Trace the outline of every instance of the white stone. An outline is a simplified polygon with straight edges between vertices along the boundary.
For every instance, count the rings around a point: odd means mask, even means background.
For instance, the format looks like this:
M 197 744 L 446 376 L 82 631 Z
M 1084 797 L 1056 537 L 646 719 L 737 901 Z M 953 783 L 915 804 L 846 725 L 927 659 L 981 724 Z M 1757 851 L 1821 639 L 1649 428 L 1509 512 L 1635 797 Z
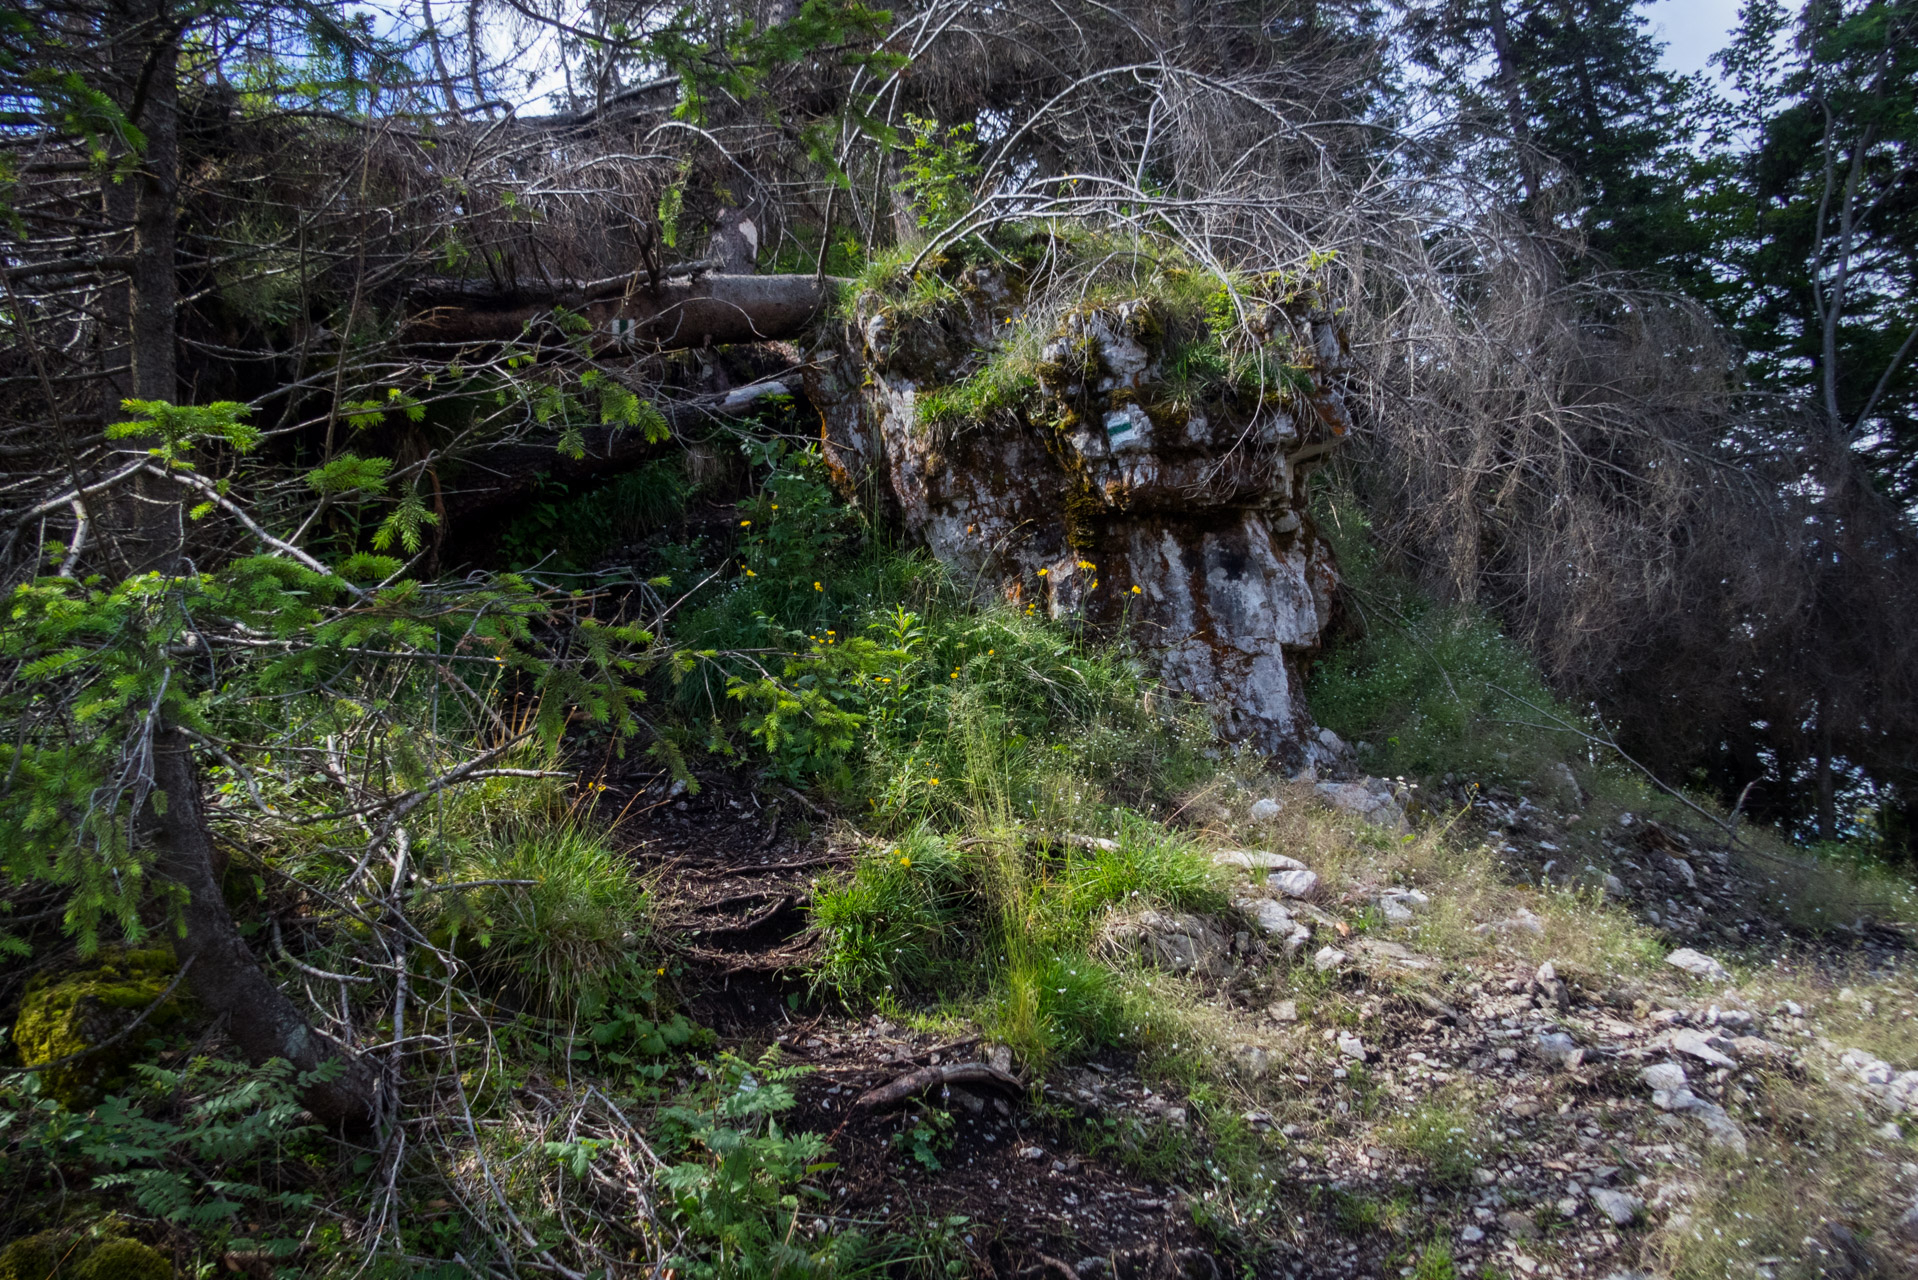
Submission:
M 1345 953 L 1331 946 L 1325 946 L 1313 956 L 1314 967 L 1321 972 L 1335 969 L 1344 964 L 1348 958 Z
M 1694 1098 L 1684 1110 L 1703 1125 L 1706 1130 L 1708 1140 L 1714 1145 L 1731 1150 L 1741 1157 L 1747 1154 L 1748 1146 L 1745 1134 L 1720 1105 Z
M 1670 953 L 1665 960 L 1667 964 L 1713 982 L 1728 982 L 1732 976 L 1717 960 L 1690 948 L 1680 948 Z
M 1279 817 L 1283 806 L 1279 800 L 1270 797 L 1261 799 L 1250 805 L 1249 816 L 1253 822 L 1271 822 Z
M 1481 1242 L 1484 1238 L 1484 1231 L 1476 1225 L 1468 1225 L 1459 1233 L 1461 1242 L 1470 1244 Z
M 1268 1012 L 1275 1021 L 1286 1023 L 1296 1022 L 1300 1019 L 1296 999 L 1287 999 L 1278 1002 L 1269 1007 Z
M 1362 1061 L 1366 1056 L 1366 1051 L 1360 1037 L 1349 1032 L 1341 1032 L 1337 1039 L 1337 1046 L 1341 1054 L 1347 1057 Z
M 1294 870 L 1307 870 L 1306 864 L 1294 858 L 1273 852 L 1260 850 L 1227 849 L 1215 852 L 1212 857 L 1216 864 L 1256 871 Z
M 1670 1036 L 1670 1044 L 1673 1050 L 1720 1067 L 1733 1067 L 1737 1065 L 1735 1060 L 1713 1046 L 1710 1042 L 1710 1038 L 1697 1031 L 1689 1029 L 1675 1029 Z
M 1389 785 L 1375 778 L 1363 782 L 1319 782 L 1315 790 L 1332 807 L 1351 813 L 1377 825 L 1400 831 L 1408 829 L 1405 813 Z
M 1233 904 L 1252 919 L 1266 936 L 1282 939 L 1287 955 L 1295 955 L 1311 937 L 1309 928 L 1294 918 L 1281 903 L 1269 898 L 1240 898 Z
M 1642 1201 L 1632 1195 L 1612 1189 L 1594 1188 L 1588 1194 L 1593 1204 L 1605 1217 L 1618 1226 L 1627 1226 L 1634 1220 L 1642 1206 Z
M 1584 1050 L 1576 1045 L 1570 1036 L 1561 1032 L 1538 1034 L 1533 1045 L 1539 1057 L 1548 1063 L 1566 1069 L 1576 1068 L 1584 1059 Z
M 1317 894 L 1320 879 L 1316 873 L 1308 870 L 1286 870 L 1274 872 L 1268 876 L 1267 883 L 1271 888 L 1287 897 L 1309 900 Z
M 1680 1064 L 1673 1062 L 1665 1062 L 1646 1067 L 1640 1074 L 1641 1081 L 1655 1090 L 1675 1090 L 1685 1087 L 1688 1082 L 1686 1072 Z

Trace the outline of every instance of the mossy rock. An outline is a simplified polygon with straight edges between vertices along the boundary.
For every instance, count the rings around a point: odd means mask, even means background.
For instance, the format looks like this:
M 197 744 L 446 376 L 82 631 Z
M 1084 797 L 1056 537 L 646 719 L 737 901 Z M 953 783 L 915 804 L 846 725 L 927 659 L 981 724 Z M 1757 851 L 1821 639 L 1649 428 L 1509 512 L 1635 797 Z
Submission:
M 49 1231 L 15 1240 L 0 1250 L 0 1280 L 173 1280 L 172 1262 L 161 1252 L 137 1240 L 116 1236 L 97 1241 L 88 1236 L 59 1231 Z
M 169 1259 L 157 1250 L 141 1242 L 125 1238 L 108 1239 L 94 1249 L 70 1272 L 75 1280 L 172 1280 L 173 1268 Z
M 11 1036 L 22 1065 L 29 1067 L 75 1054 L 120 1032 L 160 997 L 179 970 L 172 952 L 165 949 L 128 950 L 106 948 L 88 967 L 41 975 L 28 982 Z M 102 1094 L 124 1085 L 146 1039 L 183 1021 L 189 1013 L 189 999 L 179 991 L 150 1015 L 135 1033 L 110 1048 L 43 1074 L 42 1091 L 72 1109 L 92 1105 Z

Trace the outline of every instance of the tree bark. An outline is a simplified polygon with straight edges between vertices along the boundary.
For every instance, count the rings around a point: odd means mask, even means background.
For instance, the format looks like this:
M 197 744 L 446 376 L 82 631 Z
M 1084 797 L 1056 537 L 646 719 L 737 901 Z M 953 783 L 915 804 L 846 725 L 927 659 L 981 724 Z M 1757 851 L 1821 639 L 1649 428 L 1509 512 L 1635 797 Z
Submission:
M 372 1123 L 377 1079 L 367 1062 L 312 1028 L 293 1002 L 267 977 L 233 922 L 214 872 L 215 853 L 202 806 L 198 778 L 185 735 L 167 726 L 156 733 L 152 753 L 157 794 L 149 805 L 147 824 L 159 854 L 153 869 L 161 879 L 185 891 L 175 952 L 183 966 L 189 962 L 188 985 L 205 1008 L 226 1016 L 226 1033 L 253 1062 L 282 1058 L 304 1073 L 333 1061 L 342 1065 L 334 1080 L 310 1085 L 302 1095 L 303 1105 L 325 1124 L 361 1129 Z
M 523 337 L 562 308 L 587 320 L 595 347 L 628 345 L 645 349 L 680 349 L 715 344 L 779 340 L 798 336 L 833 301 L 839 280 L 811 275 L 710 275 L 661 283 L 655 292 L 633 275 L 584 284 L 554 286 L 528 283 L 499 290 L 484 281 L 425 281 L 410 294 L 407 339 L 415 343 L 464 343 L 510 341 Z
M 153 739 L 154 797 L 140 823 L 157 850 L 155 877 L 184 892 L 175 949 L 183 965 L 191 959 L 188 984 L 206 1008 L 225 1018 L 230 1037 L 255 1063 L 282 1057 L 304 1072 L 336 1059 L 344 1068 L 334 1080 L 309 1086 L 301 1100 L 325 1122 L 361 1127 L 373 1118 L 376 1080 L 369 1066 L 315 1031 L 261 968 L 235 927 L 220 890 L 215 846 L 206 821 L 189 747 L 180 730 L 163 720 Z M 124 379 L 108 376 L 109 395 L 130 389 L 133 398 L 172 401 L 177 399 L 178 25 L 167 0 L 144 0 L 115 15 L 126 25 L 115 59 L 125 110 L 147 140 L 135 173 L 125 180 L 133 195 L 108 193 L 108 209 L 132 216 L 132 254 L 124 307 L 110 309 L 126 326 L 104 344 L 108 352 L 123 352 L 130 367 Z M 113 513 L 121 556 L 129 573 L 176 577 L 186 570 L 180 487 L 141 475 Z

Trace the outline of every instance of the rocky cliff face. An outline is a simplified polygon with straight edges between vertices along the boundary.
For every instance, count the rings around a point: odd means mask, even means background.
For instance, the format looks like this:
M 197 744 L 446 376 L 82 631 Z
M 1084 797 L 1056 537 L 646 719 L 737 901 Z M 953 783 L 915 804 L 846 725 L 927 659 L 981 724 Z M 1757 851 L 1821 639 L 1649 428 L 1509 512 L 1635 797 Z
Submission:
M 1195 360 L 1192 328 L 1179 329 L 1166 301 L 1147 295 L 1056 310 L 1042 321 L 1014 271 L 982 266 L 967 268 L 938 305 L 909 307 L 874 291 L 861 295 L 807 389 L 821 410 L 823 446 L 845 488 L 881 505 L 977 593 L 1104 631 L 1127 630 L 1156 661 L 1166 686 L 1211 708 L 1222 737 L 1247 742 L 1295 766 L 1334 764 L 1301 698 L 1297 659 L 1315 649 L 1328 622 L 1337 577 L 1330 547 L 1315 531 L 1305 509 L 1305 475 L 1350 423 L 1334 382 L 1340 351 L 1337 332 L 1302 308 L 1269 307 L 1257 330 L 1274 355 L 1253 354 L 1257 377 L 1227 378 L 1216 361 Z M 1008 354 L 1022 338 L 1028 357 Z

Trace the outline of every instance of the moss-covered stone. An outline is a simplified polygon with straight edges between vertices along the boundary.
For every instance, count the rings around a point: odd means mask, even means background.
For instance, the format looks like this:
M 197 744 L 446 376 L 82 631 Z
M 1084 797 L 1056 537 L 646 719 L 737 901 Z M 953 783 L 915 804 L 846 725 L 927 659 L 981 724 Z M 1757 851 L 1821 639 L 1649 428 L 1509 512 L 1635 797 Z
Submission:
M 0 1280 L 48 1280 L 59 1268 L 71 1244 L 71 1237 L 59 1232 L 44 1232 L 12 1241 L 0 1250 Z
M 177 972 L 177 961 L 167 949 L 107 949 L 85 968 L 40 975 L 28 983 L 11 1036 L 23 1067 L 61 1059 L 102 1042 L 125 1028 L 163 993 Z M 101 1052 L 44 1073 L 43 1091 L 69 1107 L 84 1107 L 126 1082 L 129 1066 L 151 1034 L 162 1033 L 185 1018 L 189 1008 L 183 993 L 177 992 L 163 1007 L 156 1009 L 133 1035 Z
M 71 1270 L 72 1280 L 172 1280 L 173 1268 L 170 1260 L 156 1249 L 133 1239 L 117 1238 L 104 1241 Z
M 172 1262 L 158 1250 L 136 1240 L 115 1235 L 97 1241 L 89 1235 L 65 1231 L 49 1231 L 15 1240 L 0 1250 L 0 1280 L 173 1280 Z

